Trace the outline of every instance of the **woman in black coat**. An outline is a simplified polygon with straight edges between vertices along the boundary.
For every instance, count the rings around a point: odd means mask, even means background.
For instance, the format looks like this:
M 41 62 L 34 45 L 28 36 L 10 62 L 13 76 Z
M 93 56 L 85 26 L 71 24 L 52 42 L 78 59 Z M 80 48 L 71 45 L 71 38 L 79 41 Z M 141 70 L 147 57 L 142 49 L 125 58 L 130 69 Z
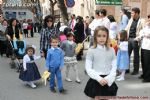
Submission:
M 20 33 L 19 28 L 17 24 L 17 20 L 14 18 L 13 17 L 10 21 L 9 25 L 6 30 L 6 35 L 8 39 L 8 41 L 7 45 L 8 43 L 7 48 L 6 55 L 8 58 L 11 54 L 12 56 L 12 48 L 10 44 L 10 40 L 11 42 L 15 39 L 20 40 L 20 38 L 19 31 Z
M 77 20 L 77 22 L 74 28 L 75 41 L 78 45 L 78 43 L 82 43 L 85 37 L 84 31 L 84 27 L 83 18 L 80 16 L 78 16 L 76 20 Z M 82 60 L 82 57 L 81 57 L 83 54 L 83 50 L 81 50 L 77 56 L 77 60 Z

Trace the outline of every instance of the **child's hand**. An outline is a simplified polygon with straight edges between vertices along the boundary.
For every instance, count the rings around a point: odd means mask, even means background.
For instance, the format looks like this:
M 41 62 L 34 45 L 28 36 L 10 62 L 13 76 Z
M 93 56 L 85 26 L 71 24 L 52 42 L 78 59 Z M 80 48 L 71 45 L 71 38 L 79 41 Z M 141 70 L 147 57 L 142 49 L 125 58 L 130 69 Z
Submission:
M 60 67 L 59 70 L 62 71 L 63 67 Z
M 102 86 L 103 86 L 107 84 L 108 84 L 107 80 L 103 79 L 99 82 Z

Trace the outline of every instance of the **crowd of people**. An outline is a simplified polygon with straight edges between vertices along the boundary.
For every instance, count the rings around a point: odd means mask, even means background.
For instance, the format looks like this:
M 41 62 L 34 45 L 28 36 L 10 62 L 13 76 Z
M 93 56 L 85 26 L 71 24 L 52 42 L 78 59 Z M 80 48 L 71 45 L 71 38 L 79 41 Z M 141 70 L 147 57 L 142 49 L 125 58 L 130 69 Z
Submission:
M 131 9 L 131 16 L 129 17 L 125 9 L 121 9 L 120 13 L 121 15 L 120 20 L 116 21 L 115 17 L 112 15 L 108 15 L 106 9 L 95 10 L 95 17 L 91 16 L 92 17 L 86 16 L 85 20 L 81 15 L 76 17 L 73 13 L 67 25 L 64 25 L 64 23 L 59 23 L 60 25 L 56 27 L 54 24 L 56 19 L 51 15 L 46 16 L 43 22 L 43 28 L 39 31 L 40 35 L 40 48 L 41 56 L 37 57 L 34 55 L 35 51 L 35 48 L 31 46 L 27 47 L 25 54 L 23 58 L 23 69 L 20 74 L 19 78 L 24 81 L 33 88 L 37 86 L 32 82 L 41 78 L 38 69 L 34 61 L 41 57 L 45 57 L 45 66 L 51 74 L 50 79 L 50 89 L 52 92 L 56 92 L 55 87 L 56 87 L 55 78 L 57 79 L 58 89 L 60 93 L 64 93 L 66 91 L 63 87 L 63 83 L 62 79 L 61 70 L 65 65 L 66 68 L 65 73 L 65 81 L 72 82 L 69 76 L 69 71 L 72 66 L 74 70 L 76 75 L 76 82 L 81 83 L 78 73 L 78 61 L 82 60 L 83 53 L 84 47 L 77 53 L 75 51 L 78 44 L 82 44 L 86 37 L 90 36 L 90 40 L 89 49 L 87 52 L 85 63 L 85 68 L 87 73 L 90 77 L 86 85 L 84 92 L 86 95 L 97 100 L 99 100 L 99 96 L 116 96 L 117 94 L 118 87 L 114 80 L 121 81 L 125 80 L 125 73 L 129 73 L 130 69 L 131 55 L 133 50 L 133 71 L 131 75 L 139 75 L 140 59 L 141 56 L 142 75 L 139 78 L 143 79 L 142 82 L 150 82 L 150 62 L 148 61 L 150 58 L 150 14 L 147 19 L 140 18 L 140 9 L 136 7 Z M 23 33 L 25 38 L 30 36 L 34 38 L 34 33 L 37 28 L 33 29 L 33 25 L 32 20 L 25 21 L 21 24 L 17 21 L 19 20 L 12 18 L 8 24 L 7 20 L 1 20 L 0 29 L 0 52 L 2 56 L 5 50 L 8 57 L 12 56 L 10 55 L 11 51 L 9 41 L 13 42 L 14 39 L 19 40 L 23 39 L 21 36 Z M 117 49 L 112 47 L 112 41 L 115 41 Z

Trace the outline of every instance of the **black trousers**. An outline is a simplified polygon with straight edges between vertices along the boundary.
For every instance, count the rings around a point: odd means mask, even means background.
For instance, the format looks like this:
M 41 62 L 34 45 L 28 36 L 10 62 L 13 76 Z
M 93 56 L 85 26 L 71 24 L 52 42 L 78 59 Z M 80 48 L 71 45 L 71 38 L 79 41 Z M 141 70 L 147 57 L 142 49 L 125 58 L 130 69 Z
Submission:
M 133 72 L 137 72 L 138 74 L 139 70 L 139 43 L 138 42 L 133 39 L 135 38 L 129 38 L 128 43 L 128 49 L 129 57 L 130 57 L 133 50 L 134 55 L 134 60 L 133 65 L 134 69 Z
M 150 50 L 142 49 L 141 52 L 142 58 L 141 56 L 141 61 L 142 65 L 143 75 L 142 76 L 144 80 L 150 82 Z

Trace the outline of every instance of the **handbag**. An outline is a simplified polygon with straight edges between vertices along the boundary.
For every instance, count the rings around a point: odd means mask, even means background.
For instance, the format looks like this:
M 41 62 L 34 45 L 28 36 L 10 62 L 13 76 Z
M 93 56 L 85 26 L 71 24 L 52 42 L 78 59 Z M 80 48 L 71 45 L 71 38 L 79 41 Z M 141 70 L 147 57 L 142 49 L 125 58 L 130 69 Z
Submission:
M 83 41 L 82 43 L 78 43 L 75 49 L 75 53 L 78 54 L 83 48 L 84 43 L 89 37 L 88 35 Z

